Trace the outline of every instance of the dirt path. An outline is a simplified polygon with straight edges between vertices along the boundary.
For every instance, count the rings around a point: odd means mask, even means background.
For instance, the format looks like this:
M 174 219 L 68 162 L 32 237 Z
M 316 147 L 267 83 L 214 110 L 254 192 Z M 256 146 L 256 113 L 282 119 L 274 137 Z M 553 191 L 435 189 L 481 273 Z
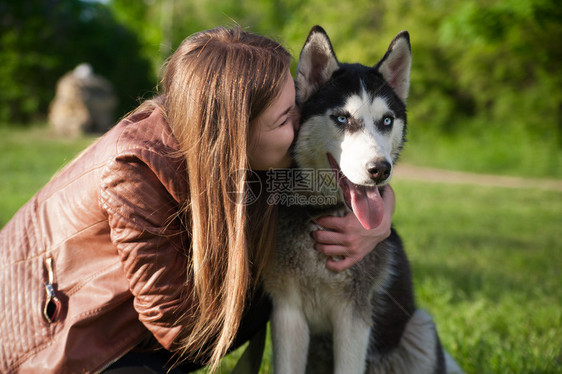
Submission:
M 484 186 L 489 186 L 513 188 L 537 188 L 562 192 L 562 180 L 550 179 L 531 179 L 514 177 L 480 174 L 454 171 L 414 166 L 406 164 L 398 164 L 393 174 L 395 179 L 400 180 L 420 180 L 430 182 L 450 183 L 461 184 L 474 184 Z

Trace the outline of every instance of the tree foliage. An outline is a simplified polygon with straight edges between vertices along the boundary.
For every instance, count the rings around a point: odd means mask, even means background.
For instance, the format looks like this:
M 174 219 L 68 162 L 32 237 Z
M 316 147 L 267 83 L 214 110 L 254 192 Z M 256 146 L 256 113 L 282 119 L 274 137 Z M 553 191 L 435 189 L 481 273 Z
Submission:
M 139 56 L 140 44 L 135 34 L 115 20 L 111 12 L 103 4 L 73 0 L 36 0 L 14 1 L 0 0 L 0 94 L 0 120 L 22 123 L 45 115 L 50 101 L 54 97 L 56 81 L 65 73 L 80 63 L 87 62 L 93 66 L 95 72 L 109 79 L 115 86 L 120 103 L 120 113 L 135 107 L 137 95 L 153 86 L 153 77 L 149 61 Z
M 189 35 L 202 29 L 235 24 L 279 40 L 297 56 L 311 26 L 320 23 L 329 33 L 340 60 L 373 64 L 381 57 L 393 36 L 403 29 L 410 30 L 414 59 L 412 73 L 410 121 L 419 130 L 454 134 L 467 131 L 510 131 L 540 141 L 547 141 L 559 151 L 562 141 L 562 75 L 560 67 L 562 50 L 558 41 L 562 39 L 562 8 L 553 0 L 362 0 L 344 1 L 322 0 L 201 0 L 193 1 L 171 0 L 109 0 L 108 5 L 74 0 L 28 0 L 0 5 L 2 25 L 0 74 L 3 78 L 0 93 L 3 102 L 10 103 L 0 113 L 1 118 L 44 110 L 56 78 L 77 63 L 89 59 L 94 62 L 95 69 L 109 78 L 122 90 L 127 89 L 131 98 L 151 89 L 153 82 L 145 78 L 155 76 L 166 57 Z M 150 60 L 151 70 L 149 75 L 141 67 L 144 60 Z
M 187 36 L 197 31 L 221 25 L 237 23 L 256 32 L 277 38 L 297 55 L 311 26 L 319 23 L 328 31 L 340 59 L 373 64 L 379 59 L 394 35 L 403 29 L 410 30 L 414 56 L 411 99 L 415 104 L 411 111 L 411 120 L 429 131 L 456 132 L 479 127 L 515 128 L 531 130 L 532 137 L 557 137 L 561 145 L 562 104 L 561 75 L 560 65 L 562 50 L 556 41 L 562 39 L 561 9 L 554 0 L 455 0 L 379 0 L 330 1 L 322 0 L 203 0 L 197 1 L 145 0 L 143 14 L 147 17 L 134 17 L 135 30 L 154 46 L 158 45 L 155 29 L 163 41 L 162 19 L 173 25 L 172 32 L 166 39 L 173 49 Z M 111 4 L 117 14 L 132 14 L 128 0 L 113 0 Z M 153 52 L 158 58 L 158 66 L 165 56 Z

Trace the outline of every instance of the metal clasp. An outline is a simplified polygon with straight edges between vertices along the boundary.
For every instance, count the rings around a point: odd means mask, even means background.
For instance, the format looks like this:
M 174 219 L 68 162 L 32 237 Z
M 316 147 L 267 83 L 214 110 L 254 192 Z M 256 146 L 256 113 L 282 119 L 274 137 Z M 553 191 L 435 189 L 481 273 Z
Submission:
M 62 305 L 60 301 L 56 296 L 54 285 L 54 275 L 52 259 L 53 258 L 49 257 L 45 259 L 45 263 L 48 275 L 48 283 L 45 283 L 46 298 L 43 310 L 43 314 L 46 320 L 50 324 L 56 322 L 59 316 L 61 311 Z

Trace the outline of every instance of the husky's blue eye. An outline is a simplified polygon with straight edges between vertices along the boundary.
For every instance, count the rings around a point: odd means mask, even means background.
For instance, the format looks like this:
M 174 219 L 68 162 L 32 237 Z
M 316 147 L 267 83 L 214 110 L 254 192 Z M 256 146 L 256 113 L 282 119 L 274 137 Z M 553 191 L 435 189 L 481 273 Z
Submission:
M 342 112 L 340 112 L 330 115 L 330 119 L 336 124 L 336 126 L 343 129 L 350 125 L 351 117 L 348 113 Z
M 383 123 L 385 126 L 389 126 L 393 124 L 393 118 L 388 116 L 383 118 Z

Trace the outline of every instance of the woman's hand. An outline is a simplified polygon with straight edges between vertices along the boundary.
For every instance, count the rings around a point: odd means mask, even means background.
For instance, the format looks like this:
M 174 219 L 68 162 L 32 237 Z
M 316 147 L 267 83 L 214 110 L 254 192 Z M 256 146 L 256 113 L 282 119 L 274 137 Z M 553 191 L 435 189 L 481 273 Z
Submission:
M 376 245 L 388 237 L 391 231 L 391 219 L 394 212 L 395 204 L 394 190 L 387 184 L 383 193 L 384 215 L 381 224 L 376 228 L 369 230 L 365 229 L 352 212 L 343 217 L 327 216 L 320 217 L 314 221 L 325 230 L 314 230 L 311 234 L 316 243 L 314 248 L 327 256 L 326 268 L 335 272 L 340 272 L 351 267 L 373 250 Z

